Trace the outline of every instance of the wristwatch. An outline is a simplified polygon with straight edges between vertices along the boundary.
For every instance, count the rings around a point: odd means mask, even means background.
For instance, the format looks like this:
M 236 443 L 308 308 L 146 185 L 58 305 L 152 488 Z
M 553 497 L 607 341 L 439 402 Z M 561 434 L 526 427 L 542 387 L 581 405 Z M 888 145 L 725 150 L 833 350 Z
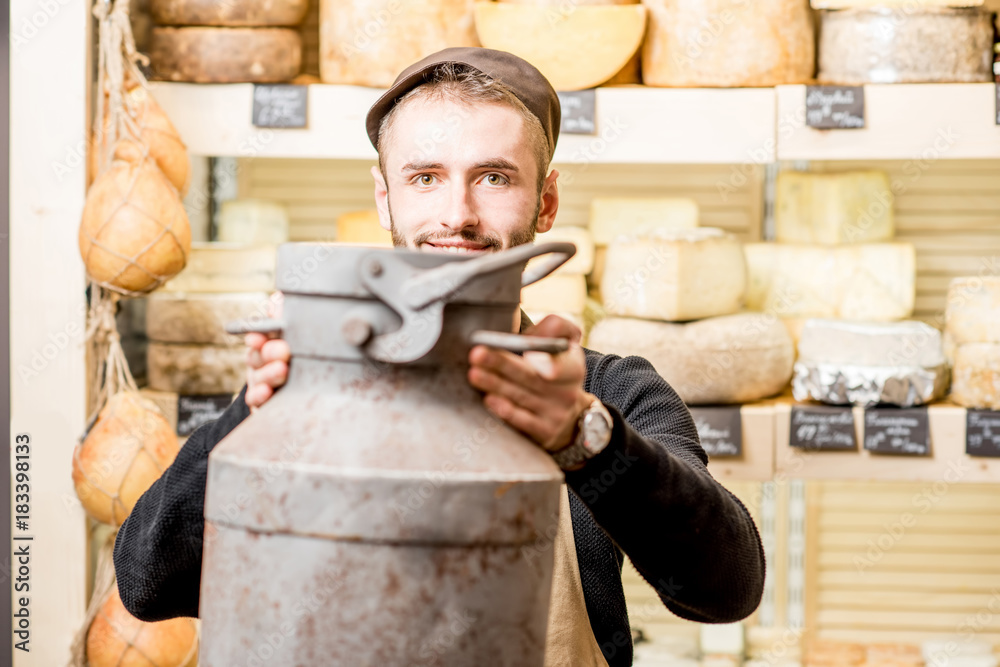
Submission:
M 573 443 L 551 454 L 556 463 L 564 470 L 572 469 L 581 463 L 592 458 L 605 449 L 610 442 L 612 433 L 613 421 L 611 415 L 600 400 L 595 399 L 579 418 L 577 426 L 577 433 Z

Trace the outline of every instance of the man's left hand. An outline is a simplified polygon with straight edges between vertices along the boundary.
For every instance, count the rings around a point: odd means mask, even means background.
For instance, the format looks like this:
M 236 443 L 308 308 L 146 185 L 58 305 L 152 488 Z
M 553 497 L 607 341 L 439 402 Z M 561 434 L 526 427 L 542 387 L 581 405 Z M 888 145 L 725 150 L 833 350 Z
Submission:
M 484 404 L 488 410 L 550 452 L 557 451 L 571 444 L 579 416 L 596 398 L 583 390 L 586 371 L 585 354 L 579 343 L 583 334 L 574 324 L 555 316 L 548 316 L 536 325 L 524 331 L 525 335 L 566 338 L 571 342 L 568 351 L 555 355 L 539 352 L 527 352 L 521 357 L 507 351 L 479 345 L 470 350 L 468 380 L 473 387 L 484 393 Z

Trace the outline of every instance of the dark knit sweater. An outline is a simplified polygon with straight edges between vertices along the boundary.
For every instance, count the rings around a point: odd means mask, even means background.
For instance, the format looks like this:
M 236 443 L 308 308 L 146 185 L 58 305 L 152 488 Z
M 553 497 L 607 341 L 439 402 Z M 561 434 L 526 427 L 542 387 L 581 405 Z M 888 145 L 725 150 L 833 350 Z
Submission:
M 574 538 L 591 628 L 611 667 L 624 667 L 632 664 L 632 644 L 621 579 L 622 550 L 657 592 L 666 607 L 681 617 L 700 622 L 734 622 L 747 616 L 759 605 L 764 582 L 764 556 L 758 532 L 744 505 L 710 476 L 691 415 L 675 392 L 644 359 L 601 354 L 587 350 L 585 390 L 599 397 L 615 419 L 611 444 L 581 470 L 567 473 Z M 178 616 L 197 616 L 198 611 L 208 456 L 213 447 L 250 413 L 242 393 L 219 419 L 193 432 L 174 462 L 141 497 L 116 537 L 114 560 L 120 594 L 126 608 L 141 620 L 156 621 Z

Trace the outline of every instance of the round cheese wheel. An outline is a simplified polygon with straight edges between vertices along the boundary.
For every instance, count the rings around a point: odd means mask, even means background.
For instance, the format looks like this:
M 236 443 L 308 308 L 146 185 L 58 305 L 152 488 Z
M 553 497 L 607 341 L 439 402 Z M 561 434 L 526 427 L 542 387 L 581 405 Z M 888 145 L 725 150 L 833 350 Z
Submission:
M 231 322 L 241 320 L 252 322 L 267 318 L 270 301 L 266 293 L 256 292 L 221 294 L 182 294 L 159 291 L 148 297 L 146 304 L 146 334 L 149 340 L 161 342 L 239 345 L 242 341 L 241 337 L 226 333 L 225 326 Z
M 588 347 L 601 352 L 623 356 L 640 356 L 646 358 L 687 404 L 728 404 L 754 401 L 779 393 L 786 387 L 791 377 L 795 355 L 792 341 L 780 319 L 763 314 L 741 313 L 681 324 L 626 318 L 609 318 L 597 323 L 589 333 Z
M 644 83 L 651 86 L 710 87 L 770 86 L 805 82 L 812 77 L 814 68 L 814 30 L 809 0 L 759 0 L 751 3 L 741 0 L 642 0 L 649 10 L 648 25 L 642 54 L 642 74 Z
M 263 2 L 256 0 L 226 0 L 222 2 L 215 0 L 149 0 L 149 10 L 157 24 L 175 26 L 225 26 L 248 27 L 297 26 L 305 17 L 308 7 L 308 0 L 270 0 Z
M 193 618 L 182 617 L 153 623 L 146 623 L 135 618 L 126 610 L 120 598 L 117 585 L 114 585 L 88 631 L 86 643 L 87 660 L 90 667 L 196 667 L 198 655 L 198 631 Z
M 872 83 L 967 82 L 989 81 L 992 77 L 993 49 L 993 30 L 991 14 L 978 8 L 908 7 L 902 8 L 850 9 L 824 12 L 818 52 L 819 68 L 818 77 L 822 82 L 849 85 Z
M 158 27 L 153 30 L 150 53 L 151 68 L 156 79 L 172 81 L 204 83 L 234 83 L 239 82 L 272 83 L 289 81 L 298 74 L 301 66 L 302 46 L 301 37 L 296 30 L 285 28 Z
M 117 527 L 127 518 L 137 500 L 173 461 L 179 449 L 176 437 L 169 423 L 153 403 L 133 391 L 123 391 L 112 396 L 99 414 L 98 418 L 82 443 L 75 448 L 73 461 L 72 476 L 77 495 L 88 514 L 96 520 Z
M 87 195 L 79 233 L 79 247 L 87 271 L 93 280 L 109 288 L 128 293 L 144 292 L 154 289 L 183 269 L 191 248 L 191 234 L 187 216 L 176 191 L 153 161 L 148 158 L 136 164 L 116 159 L 108 170 L 96 179 Z
M 239 392 L 246 379 L 246 351 L 243 345 L 226 346 L 221 345 L 164 343 L 151 341 L 147 348 L 147 372 L 149 388 L 160 391 L 167 391 L 187 395 L 232 394 Z

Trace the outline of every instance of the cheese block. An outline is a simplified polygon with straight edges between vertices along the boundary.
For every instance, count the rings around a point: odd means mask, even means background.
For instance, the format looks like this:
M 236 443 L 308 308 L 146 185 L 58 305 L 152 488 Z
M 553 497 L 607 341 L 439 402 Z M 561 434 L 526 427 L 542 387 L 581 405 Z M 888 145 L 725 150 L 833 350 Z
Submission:
M 673 321 L 690 320 L 734 313 L 741 308 L 746 288 L 746 267 L 741 244 L 735 236 L 714 228 L 697 228 L 686 230 L 664 230 L 650 234 L 618 238 L 608 248 L 601 288 L 604 306 L 609 314 Z
M 392 243 L 391 233 L 380 226 L 377 209 L 371 209 L 346 213 L 338 217 L 336 222 L 338 242 L 391 247 Z
M 915 249 L 911 244 L 899 243 L 863 244 L 834 247 L 813 245 L 757 243 L 744 245 L 748 271 L 747 308 L 785 318 L 816 317 L 884 322 L 904 319 L 912 315 L 915 296 Z
M 305 17 L 308 7 L 308 0 L 270 0 L 263 2 L 255 0 L 153 0 L 148 0 L 149 11 L 158 25 L 199 26 L 240 26 L 244 27 L 291 26 L 298 25 Z
M 276 245 L 247 245 L 212 242 L 193 243 L 186 269 L 166 283 L 162 289 L 173 292 L 215 293 L 222 292 L 271 292 L 275 287 Z
M 894 236 L 893 204 L 894 200 L 887 173 L 881 171 L 872 170 L 840 173 L 815 173 L 784 171 L 778 174 L 776 188 L 775 217 L 776 241 L 781 242 L 831 244 L 873 242 L 888 240 Z
M 649 24 L 642 52 L 642 74 L 644 84 L 654 86 L 711 87 L 770 86 L 807 82 L 812 76 L 814 67 L 814 28 L 808 0 L 757 0 L 753 2 L 736 2 L 732 0 L 643 0 L 649 11 Z
M 419 2 L 408 2 L 397 0 L 355 0 L 349 1 L 327 0 L 320 3 L 320 76 L 325 83 L 350 84 L 387 88 L 405 68 L 431 54 L 447 47 L 480 46 L 473 17 L 473 0 L 426 0 Z
M 553 274 L 521 290 L 521 307 L 527 312 L 562 312 L 580 315 L 584 312 L 587 296 L 586 281 L 584 275 L 564 274 Z
M 289 241 L 289 219 L 287 211 L 283 205 L 278 202 L 252 199 L 225 200 L 221 206 L 218 217 L 218 228 L 217 241 L 226 243 L 247 244 L 280 244 Z
M 697 227 L 699 218 L 698 204 L 693 199 L 683 198 L 633 198 L 599 197 L 593 199 L 591 203 L 589 228 L 596 246 L 606 246 L 617 236 L 649 233 L 659 229 L 688 229 Z
M 755 313 L 741 313 L 681 324 L 626 318 L 609 318 L 597 323 L 588 336 L 588 347 L 600 352 L 628 356 L 632 355 L 645 357 L 688 404 L 719 404 L 742 403 L 761 399 L 778 393 L 786 387 L 791 376 L 794 358 L 793 344 L 785 328 L 777 318 Z
M 230 394 L 238 392 L 246 381 L 246 349 L 243 345 L 233 346 L 164 343 L 150 341 L 147 350 L 147 371 L 149 388 L 160 391 L 189 395 Z
M 848 9 L 824 12 L 823 23 L 818 49 L 818 79 L 824 83 L 850 85 L 870 83 L 981 82 L 992 80 L 993 46 L 993 27 L 990 13 L 978 8 L 962 9 L 907 6 L 903 8 Z
M 960 405 L 970 408 L 1000 410 L 1000 343 L 967 343 L 956 347 L 952 381 L 951 399 Z
M 982 277 L 962 277 L 953 279 L 949 286 L 946 310 L 946 331 L 950 339 L 956 344 L 975 342 L 1000 342 L 1000 276 L 984 276 Z
M 153 78 L 166 81 L 208 83 L 235 83 L 239 82 L 270 83 L 289 81 L 298 74 L 301 66 L 302 44 L 299 32 L 289 28 L 158 27 L 153 29 L 149 56 Z
M 925 7 L 972 7 L 984 5 L 985 0 L 811 0 L 811 6 L 815 9 L 848 9 L 877 7 L 882 8 L 904 8 L 915 9 Z
M 594 244 L 590 233 L 587 229 L 575 227 L 557 227 L 547 232 L 535 235 L 535 245 L 550 242 L 566 242 L 573 243 L 577 249 L 576 254 L 567 262 L 557 269 L 556 273 L 567 274 L 577 274 L 584 275 L 590 273 L 594 264 Z M 530 268 L 546 261 L 548 256 L 542 256 L 529 262 L 528 267 Z
M 259 292 L 217 294 L 186 294 L 171 292 L 157 292 L 147 297 L 146 322 L 146 335 L 151 340 L 161 342 L 188 343 L 206 343 L 226 345 L 239 345 L 243 338 L 225 333 L 225 325 L 238 320 L 259 321 L 268 318 L 270 300 L 267 293 Z
M 646 10 L 640 5 L 599 5 L 587 6 L 568 3 L 568 8 L 505 3 L 477 2 L 475 6 L 476 29 L 484 47 L 510 52 L 526 60 L 540 70 L 556 90 L 569 91 L 595 87 L 616 75 L 630 60 L 640 47 L 646 27 Z

